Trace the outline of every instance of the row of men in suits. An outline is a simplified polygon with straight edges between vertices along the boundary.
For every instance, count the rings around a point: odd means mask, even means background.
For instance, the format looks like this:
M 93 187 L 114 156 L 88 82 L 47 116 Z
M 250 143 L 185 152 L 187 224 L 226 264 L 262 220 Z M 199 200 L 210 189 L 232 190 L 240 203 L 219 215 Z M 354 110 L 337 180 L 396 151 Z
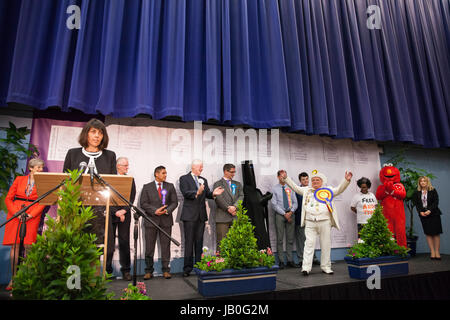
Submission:
M 214 199 L 217 206 L 215 213 L 216 225 L 217 249 L 231 226 L 237 212 L 237 205 L 244 197 L 243 188 L 240 182 L 233 180 L 237 168 L 232 164 L 225 164 L 223 168 L 223 177 L 213 184 L 212 191 L 209 187 L 207 179 L 201 176 L 203 169 L 203 164 L 201 160 L 194 160 L 191 164 L 191 171 L 179 178 L 179 185 L 183 198 L 183 205 L 181 209 L 180 219 L 183 223 L 184 233 L 184 257 L 183 276 L 189 276 L 195 264 L 201 260 L 205 223 L 208 219 L 206 209 L 206 199 Z M 143 186 L 139 203 L 141 207 L 146 213 L 162 230 L 171 236 L 173 223 L 173 212 L 178 206 L 178 198 L 174 185 L 166 181 L 167 171 L 164 166 L 157 166 L 154 171 L 155 180 Z M 145 220 L 145 259 L 146 265 L 144 279 L 147 280 L 153 277 L 155 245 L 158 235 L 160 239 L 161 257 L 163 277 L 167 279 L 171 278 L 169 263 L 170 259 L 170 239 L 164 235 L 152 224 Z M 130 262 L 129 235 L 129 223 L 123 227 L 122 236 L 119 228 L 119 243 L 121 270 L 125 279 L 129 279 Z M 125 162 L 128 169 L 128 159 L 119 157 L 118 167 Z M 118 224 L 129 220 L 120 217 L 116 214 L 121 220 L 116 220 L 112 222 Z

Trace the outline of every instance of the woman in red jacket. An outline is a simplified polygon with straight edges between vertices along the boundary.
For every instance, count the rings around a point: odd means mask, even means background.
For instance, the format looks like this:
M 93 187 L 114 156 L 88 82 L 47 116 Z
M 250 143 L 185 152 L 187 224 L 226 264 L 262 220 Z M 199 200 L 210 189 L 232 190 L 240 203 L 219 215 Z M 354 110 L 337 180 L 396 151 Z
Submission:
M 34 173 L 43 171 L 44 165 L 44 161 L 40 159 L 31 159 L 28 164 L 29 171 L 29 175 L 23 176 L 18 176 L 14 181 L 5 199 L 5 203 L 8 211 L 7 219 L 12 218 L 15 213 L 28 205 L 38 197 L 34 181 Z M 11 249 L 10 253 L 11 269 L 14 277 L 18 260 L 19 252 L 19 232 L 21 221 L 19 216 L 5 225 L 5 229 L 3 241 L 3 245 L 10 245 Z M 25 251 L 36 241 L 38 227 L 40 222 L 41 214 L 45 206 L 36 203 L 26 211 L 26 235 L 24 239 Z M 12 278 L 6 289 L 10 291 L 12 284 Z

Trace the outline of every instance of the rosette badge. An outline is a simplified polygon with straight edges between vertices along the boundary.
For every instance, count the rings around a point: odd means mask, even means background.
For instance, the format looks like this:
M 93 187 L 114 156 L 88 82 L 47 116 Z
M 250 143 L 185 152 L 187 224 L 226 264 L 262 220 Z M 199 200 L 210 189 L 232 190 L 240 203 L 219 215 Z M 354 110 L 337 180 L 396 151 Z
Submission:
M 166 189 L 162 189 L 161 192 L 162 200 L 162 204 L 165 205 L 166 199 L 167 191 Z
M 235 195 L 236 189 L 237 188 L 236 184 L 231 184 L 231 186 L 232 194 Z
M 326 204 L 327 207 L 330 213 L 333 213 L 332 202 L 334 195 L 332 190 L 324 187 L 325 188 L 320 188 L 315 191 L 314 196 L 315 198 L 318 202 Z

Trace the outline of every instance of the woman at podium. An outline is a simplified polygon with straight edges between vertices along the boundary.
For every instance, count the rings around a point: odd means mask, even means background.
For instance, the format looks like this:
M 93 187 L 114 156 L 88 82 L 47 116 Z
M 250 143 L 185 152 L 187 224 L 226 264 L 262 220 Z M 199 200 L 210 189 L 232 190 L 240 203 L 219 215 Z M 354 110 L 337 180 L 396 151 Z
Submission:
M 11 245 L 10 255 L 11 268 L 14 278 L 19 255 L 19 242 L 20 244 L 19 234 L 20 226 L 23 221 L 26 221 L 26 233 L 23 243 L 26 251 L 36 240 L 38 227 L 40 222 L 41 214 L 45 206 L 36 203 L 26 211 L 26 213 L 12 220 L 5 225 L 5 229 L 3 241 L 3 245 Z M 25 176 L 18 176 L 14 181 L 5 199 L 5 203 L 8 211 L 7 215 L 7 219 L 11 218 L 21 209 L 25 207 L 38 198 L 34 178 L 34 173 L 43 171 L 44 165 L 44 161 L 40 159 L 35 158 L 30 160 L 28 164 L 29 174 Z M 11 291 L 12 285 L 12 278 L 6 289 Z
M 85 162 L 89 165 L 84 173 L 89 173 L 90 168 L 93 168 L 94 172 L 98 174 L 117 174 L 116 163 L 116 154 L 112 151 L 106 149 L 108 145 L 109 140 L 106 128 L 102 121 L 95 119 L 91 119 L 84 127 L 80 133 L 78 141 L 81 146 L 80 148 L 74 148 L 69 150 L 66 155 L 63 167 L 63 171 L 78 169 L 81 162 Z M 86 231 L 96 234 L 97 238 L 96 244 L 100 246 L 104 243 L 105 223 L 105 206 L 93 206 L 94 217 L 90 222 L 91 226 Z M 111 224 L 108 230 L 112 230 Z

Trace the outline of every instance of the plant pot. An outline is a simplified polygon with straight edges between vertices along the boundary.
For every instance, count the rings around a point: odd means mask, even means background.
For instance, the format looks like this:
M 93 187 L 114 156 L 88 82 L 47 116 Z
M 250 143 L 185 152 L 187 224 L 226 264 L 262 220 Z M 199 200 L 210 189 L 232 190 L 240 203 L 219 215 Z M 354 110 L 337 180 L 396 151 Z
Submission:
M 414 237 L 407 237 L 407 245 L 410 250 L 408 253 L 411 255 L 409 256 L 415 256 L 416 254 L 416 246 L 418 238 L 417 236 L 412 236 Z
M 375 258 L 360 258 L 354 259 L 350 257 L 346 257 L 344 258 L 348 265 L 349 277 L 357 279 L 366 279 L 374 273 L 370 272 L 366 272 L 368 267 L 374 265 L 379 266 L 381 275 L 380 273 L 381 278 L 389 276 L 408 274 L 409 268 L 408 261 L 409 257 L 391 256 L 382 256 Z
M 278 269 L 277 265 L 270 268 L 263 267 L 240 269 L 226 269 L 221 272 L 209 271 L 203 271 L 198 269 L 194 269 L 198 277 L 198 290 L 201 295 L 207 297 L 221 296 L 254 292 L 273 291 L 276 287 L 276 277 Z

